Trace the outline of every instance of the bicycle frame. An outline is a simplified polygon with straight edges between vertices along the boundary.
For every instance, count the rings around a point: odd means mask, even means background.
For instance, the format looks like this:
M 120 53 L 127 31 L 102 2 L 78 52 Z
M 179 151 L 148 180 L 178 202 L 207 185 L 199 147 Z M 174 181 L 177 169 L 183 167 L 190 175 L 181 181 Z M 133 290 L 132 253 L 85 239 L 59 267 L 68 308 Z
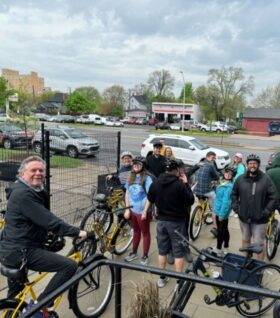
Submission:
M 276 221 L 276 212 L 274 211 L 271 215 L 269 219 L 268 225 L 266 231 L 266 237 L 269 238 L 271 237 L 272 233 L 272 224 L 275 219 Z

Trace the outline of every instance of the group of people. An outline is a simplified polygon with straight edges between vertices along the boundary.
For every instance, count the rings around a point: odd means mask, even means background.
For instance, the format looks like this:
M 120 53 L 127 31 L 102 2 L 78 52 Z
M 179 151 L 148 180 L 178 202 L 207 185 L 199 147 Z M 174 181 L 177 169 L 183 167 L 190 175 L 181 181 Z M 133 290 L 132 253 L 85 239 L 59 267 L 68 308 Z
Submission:
M 138 250 L 142 236 L 143 250 L 140 263 L 148 266 L 151 240 L 150 225 L 152 217 L 152 209 L 156 210 L 157 220 L 156 236 L 158 251 L 158 267 L 165 269 L 168 255 L 173 255 L 175 270 L 179 272 L 183 271 L 184 260 L 192 261 L 189 249 L 178 242 L 175 230 L 188 238 L 188 231 L 191 208 L 195 199 L 194 195 L 208 197 L 213 210 L 213 216 L 215 227 L 211 232 L 217 236 L 216 252 L 220 254 L 226 253 L 229 247 L 230 235 L 228 227 L 228 221 L 231 210 L 238 215 L 242 237 L 242 246 L 246 247 L 253 242 L 263 246 L 265 241 L 265 233 L 270 214 L 278 207 L 280 195 L 280 158 L 275 158 L 271 169 L 266 174 L 260 170 L 261 161 L 257 155 L 251 154 L 246 159 L 246 167 L 242 161 L 243 157 L 241 153 L 236 153 L 233 165 L 224 169 L 222 178 L 215 164 L 216 154 L 211 151 L 207 153 L 206 157 L 194 166 L 186 170 L 182 161 L 175 158 L 172 149 L 165 146 L 163 140 L 153 144 L 153 153 L 146 158 L 133 156 L 128 150 L 121 154 L 122 166 L 118 172 L 118 178 L 125 194 L 124 198 L 126 206 L 133 207 L 125 209 L 124 218 L 131 221 L 134 231 L 132 250 L 125 259 L 129 262 L 138 258 Z M 20 167 L 17 181 L 6 190 L 8 201 L 5 226 L 0 235 L 0 260 L 3 265 L 14 267 L 20 267 L 24 257 L 28 268 L 37 271 L 57 272 L 40 296 L 39 301 L 69 279 L 76 272 L 77 264 L 72 260 L 47 250 L 43 248 L 44 241 L 49 231 L 62 236 L 87 238 L 88 233 L 64 222 L 48 210 L 46 206 L 46 194 L 43 187 L 45 175 L 45 163 L 40 157 L 32 156 L 24 160 Z M 9 279 L 9 288 L 8 297 L 14 297 L 22 287 L 16 282 Z M 188 180 L 194 172 L 196 176 L 196 187 L 192 190 Z M 164 287 L 169 279 L 164 276 L 160 276 L 157 287 Z M 215 191 L 211 182 L 221 180 Z M 264 259 L 264 252 L 256 256 Z

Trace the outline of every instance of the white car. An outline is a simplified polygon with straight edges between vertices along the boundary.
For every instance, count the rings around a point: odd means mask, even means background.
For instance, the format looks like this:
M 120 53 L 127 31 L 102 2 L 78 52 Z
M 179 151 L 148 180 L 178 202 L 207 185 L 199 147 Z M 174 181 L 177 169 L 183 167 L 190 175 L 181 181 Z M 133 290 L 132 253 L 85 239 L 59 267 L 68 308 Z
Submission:
M 122 127 L 125 125 L 120 121 L 106 120 L 105 126 L 106 124 L 106 126 L 115 127 Z
M 141 148 L 141 156 L 146 157 L 149 152 L 153 151 L 153 144 L 163 139 L 165 140 L 165 145 L 171 147 L 173 151 L 175 158 L 181 159 L 186 165 L 193 165 L 199 162 L 203 158 L 205 158 L 207 153 L 210 151 L 216 152 L 216 163 L 218 169 L 222 169 L 230 164 L 230 158 L 229 153 L 223 150 L 217 148 L 213 148 L 208 146 L 204 144 L 199 140 L 193 137 L 180 135 L 164 134 L 152 134 L 142 143 Z
M 227 125 L 212 124 L 211 127 L 208 123 L 207 125 L 201 125 L 200 128 L 201 131 L 210 132 L 210 131 L 213 132 L 221 133 L 222 132 L 228 132 L 228 128 Z
M 181 131 L 182 129 L 182 123 L 180 122 L 178 123 L 174 123 L 170 124 L 170 129 L 173 130 Z M 188 123 L 184 123 L 184 131 L 186 131 L 190 129 L 191 128 L 189 124 Z

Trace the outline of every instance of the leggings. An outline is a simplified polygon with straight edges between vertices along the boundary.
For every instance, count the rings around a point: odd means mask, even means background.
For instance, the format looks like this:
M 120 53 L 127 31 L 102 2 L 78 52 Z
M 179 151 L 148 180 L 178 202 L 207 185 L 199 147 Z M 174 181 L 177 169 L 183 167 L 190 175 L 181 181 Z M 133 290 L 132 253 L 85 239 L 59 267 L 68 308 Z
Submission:
M 138 248 L 141 238 L 141 233 L 143 236 L 143 254 L 144 256 L 148 256 L 148 254 L 150 246 L 151 238 L 150 229 L 151 213 L 148 213 L 147 216 L 146 220 L 141 220 L 141 215 L 137 214 L 132 211 L 131 215 L 133 230 L 134 230 L 133 243 L 133 253 L 137 253 Z
M 228 228 L 228 219 L 224 219 L 221 221 L 220 221 L 218 216 L 216 216 L 217 230 L 218 231 L 217 238 L 217 249 L 221 249 L 224 242 L 224 248 L 228 248 L 229 246 L 229 242 L 230 236 Z

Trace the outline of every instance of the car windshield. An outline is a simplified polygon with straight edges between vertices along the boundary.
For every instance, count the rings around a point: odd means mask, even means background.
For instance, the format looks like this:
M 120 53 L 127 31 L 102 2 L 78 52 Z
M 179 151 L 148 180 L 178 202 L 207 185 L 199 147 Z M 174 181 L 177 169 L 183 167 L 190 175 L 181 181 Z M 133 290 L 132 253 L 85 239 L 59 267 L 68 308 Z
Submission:
M 208 149 L 209 147 L 201 142 L 197 139 L 196 139 L 189 140 L 190 143 L 194 145 L 197 149 L 201 150 Z
M 80 138 L 86 138 L 87 136 L 83 134 L 83 133 L 78 130 L 74 129 L 66 129 L 65 131 L 70 137 L 75 139 Z
M 12 125 L 6 125 L 2 127 L 4 128 L 2 129 L 5 129 L 7 131 L 21 131 L 23 130 L 19 127 Z

